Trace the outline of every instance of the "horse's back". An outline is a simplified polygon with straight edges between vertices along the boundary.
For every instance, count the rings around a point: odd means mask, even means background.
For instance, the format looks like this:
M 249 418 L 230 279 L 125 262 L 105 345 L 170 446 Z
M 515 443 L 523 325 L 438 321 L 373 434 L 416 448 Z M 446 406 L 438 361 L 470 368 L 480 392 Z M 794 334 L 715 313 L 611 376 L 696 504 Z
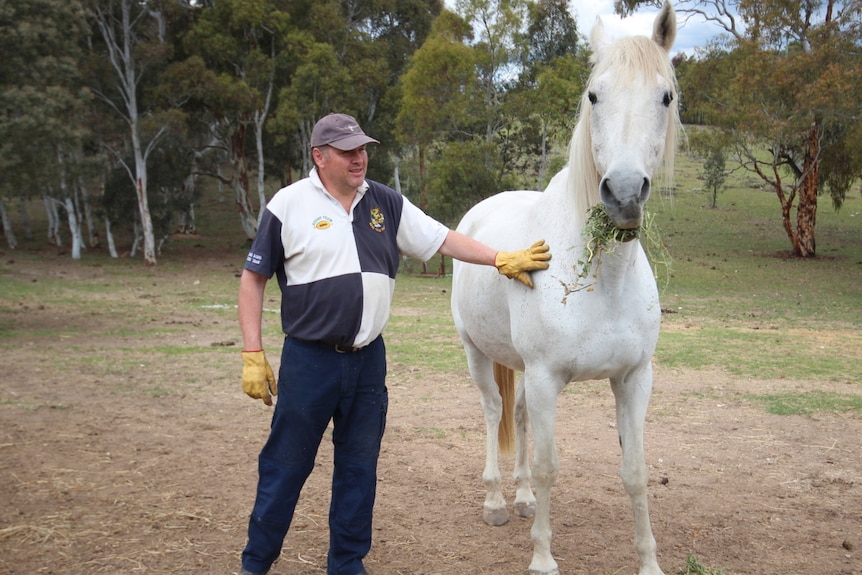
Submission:
M 519 241 L 523 243 L 522 238 L 516 233 L 523 230 L 523 220 L 541 196 L 540 191 L 503 191 L 476 204 L 466 213 L 457 227 L 458 231 L 494 247 L 498 249 L 506 250 L 523 249 L 527 245 L 520 245 Z

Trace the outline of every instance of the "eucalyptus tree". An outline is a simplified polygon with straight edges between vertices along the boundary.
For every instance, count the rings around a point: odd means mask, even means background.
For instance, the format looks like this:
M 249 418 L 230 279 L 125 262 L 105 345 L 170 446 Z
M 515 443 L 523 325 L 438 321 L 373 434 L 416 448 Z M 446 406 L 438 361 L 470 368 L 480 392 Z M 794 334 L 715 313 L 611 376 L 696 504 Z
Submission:
M 401 95 L 401 106 L 396 119 L 396 134 L 402 144 L 414 147 L 418 152 L 419 205 L 423 210 L 428 210 L 426 154 L 429 148 L 435 141 L 448 138 L 468 122 L 470 95 L 476 91 L 475 52 L 465 43 L 472 38 L 472 30 L 468 22 L 453 12 L 444 10 L 435 21 L 430 34 L 423 45 L 412 55 L 407 69 L 400 81 Z
M 275 97 L 283 78 L 281 68 L 285 66 L 286 43 L 292 24 L 288 11 L 290 2 L 282 0 L 221 0 L 199 3 L 195 24 L 184 37 L 184 49 L 195 58 L 195 65 L 203 62 L 208 72 L 208 90 L 197 90 L 197 98 L 212 116 L 212 133 L 221 146 L 228 151 L 231 167 L 230 180 L 244 233 L 250 240 L 255 236 L 260 215 L 266 202 L 265 185 L 264 129 L 275 104 Z M 254 208 L 250 195 L 250 174 L 246 149 L 248 128 L 253 129 L 256 157 L 257 197 L 258 210 Z
M 292 145 L 297 152 L 292 155 L 300 161 L 303 173 L 310 169 L 309 142 L 311 128 L 323 114 L 333 111 L 342 111 L 357 117 L 364 129 L 381 141 L 381 146 L 376 146 L 369 163 L 369 174 L 373 177 L 388 181 L 388 160 L 399 155 L 394 133 L 399 105 L 399 81 L 411 54 L 421 46 L 430 31 L 432 21 L 442 8 L 442 0 L 297 0 L 291 13 L 297 26 L 305 36 L 296 35 L 294 66 L 280 95 L 276 120 L 271 126 L 281 143 Z
M 154 230 L 149 204 L 147 160 L 170 129 L 170 123 L 176 120 L 177 112 L 160 108 L 157 102 L 147 98 L 143 88 L 156 80 L 158 73 L 167 65 L 172 53 L 172 46 L 168 39 L 166 11 L 177 5 L 164 0 L 164 4 L 157 0 L 89 0 L 89 6 L 98 34 L 91 43 L 93 53 L 104 58 L 108 71 L 93 76 L 92 91 L 112 112 L 126 124 L 127 130 L 125 137 L 103 141 L 114 159 L 124 170 L 132 183 L 137 202 L 144 261 L 149 265 L 156 265 L 156 250 Z
M 50 218 L 57 215 L 60 204 L 66 210 L 73 241 L 73 257 L 79 257 L 82 244 L 80 217 L 83 199 L 76 184 L 82 163 L 82 146 L 88 135 L 85 113 L 88 93 L 83 87 L 80 69 L 81 52 L 89 29 L 82 4 L 74 0 L 1 0 L 0 5 L 0 47 L 4 56 L 0 61 L 0 168 L 4 176 L 0 182 L 0 216 L 8 247 L 14 248 L 17 243 L 3 197 L 18 197 L 23 222 L 29 235 L 29 222 L 26 210 L 27 199 L 39 195 L 43 195 Z M 55 218 L 49 232 L 51 241 L 60 242 L 59 220 Z
M 282 89 L 279 95 L 279 103 L 273 126 L 283 134 L 292 134 L 301 160 L 301 173 L 308 173 L 312 166 L 310 144 L 311 132 L 316 121 L 328 112 L 337 110 L 356 115 L 353 86 L 347 68 L 340 63 L 334 47 L 330 44 L 317 41 L 306 34 L 303 38 L 306 42 L 302 57 L 298 61 L 291 77 L 290 85 Z
M 456 10 L 473 26 L 475 39 L 472 45 L 475 55 L 477 78 L 480 91 L 477 98 L 471 100 L 471 114 L 481 123 L 478 128 L 486 141 L 492 142 L 502 130 L 509 127 L 511 122 L 504 112 L 504 102 L 509 89 L 521 72 L 520 56 L 523 52 L 529 5 L 528 0 L 456 0 Z
M 526 173 L 535 172 L 536 179 L 524 183 L 525 187 L 534 184 L 541 191 L 548 178 L 548 151 L 554 140 L 562 140 L 564 149 L 577 119 L 579 100 L 589 73 L 588 50 L 581 46 L 577 25 L 571 12 L 569 0 L 541 0 L 531 5 L 521 56 L 522 70 L 516 83 L 510 91 L 508 107 L 519 122 L 513 138 L 519 150 L 513 157 L 523 165 L 522 171 Z M 535 170 L 530 169 L 531 164 L 538 164 Z
M 703 51 L 696 65 L 687 65 L 682 81 L 682 99 L 708 121 L 733 135 L 733 154 L 737 162 L 758 176 L 775 194 L 781 207 L 783 227 L 796 256 L 809 257 L 816 255 L 815 233 L 818 196 L 828 192 L 837 210 L 854 182 L 862 173 L 862 122 L 862 3 L 856 0 L 678 0 L 676 11 L 700 16 L 717 23 L 727 32 L 727 40 Z M 624 0 L 617 3 L 622 12 L 650 2 Z

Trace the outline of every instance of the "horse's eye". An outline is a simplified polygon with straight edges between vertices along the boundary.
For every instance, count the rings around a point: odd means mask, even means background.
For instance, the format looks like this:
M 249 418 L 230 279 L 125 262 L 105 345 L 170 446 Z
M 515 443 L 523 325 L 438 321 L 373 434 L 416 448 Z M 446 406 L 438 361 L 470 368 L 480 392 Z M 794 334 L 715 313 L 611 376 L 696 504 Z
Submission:
M 673 100 L 673 95 L 670 91 L 666 91 L 663 97 L 663 105 L 668 108 L 670 104 Z
M 589 93 L 588 91 L 588 98 L 591 104 L 596 104 L 598 99 L 597 98 L 596 94 L 594 92 L 590 91 Z

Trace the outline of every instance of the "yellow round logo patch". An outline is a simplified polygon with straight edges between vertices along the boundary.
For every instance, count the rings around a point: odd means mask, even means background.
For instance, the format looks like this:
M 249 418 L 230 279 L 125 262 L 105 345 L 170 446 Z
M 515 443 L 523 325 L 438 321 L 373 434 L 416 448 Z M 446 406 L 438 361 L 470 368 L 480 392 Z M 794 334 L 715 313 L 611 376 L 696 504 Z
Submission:
M 326 216 L 322 216 L 314 219 L 313 225 L 316 229 L 321 230 L 329 229 L 332 225 L 332 220 Z

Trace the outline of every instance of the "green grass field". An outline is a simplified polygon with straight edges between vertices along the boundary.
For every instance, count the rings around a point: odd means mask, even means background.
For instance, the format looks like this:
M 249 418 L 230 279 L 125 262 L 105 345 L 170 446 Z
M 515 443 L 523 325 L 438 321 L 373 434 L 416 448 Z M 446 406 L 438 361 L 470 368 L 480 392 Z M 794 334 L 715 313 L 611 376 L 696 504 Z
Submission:
M 862 202 L 857 188 L 839 212 L 835 212 L 827 198 L 821 199 L 817 223 L 818 258 L 806 260 L 787 257 L 790 245 L 782 227 L 778 201 L 773 194 L 758 187 L 758 182 L 745 173 L 736 173 L 728 180 L 728 188 L 718 196 L 718 208 L 711 208 L 707 192 L 700 189 L 700 164 L 681 154 L 677 168 L 677 188 L 672 199 L 652 200 L 657 223 L 672 259 L 672 270 L 662 298 L 666 318 L 656 358 L 665 365 L 697 368 L 718 367 L 738 375 L 762 378 L 811 377 L 859 384 L 862 371 L 862 286 Z

